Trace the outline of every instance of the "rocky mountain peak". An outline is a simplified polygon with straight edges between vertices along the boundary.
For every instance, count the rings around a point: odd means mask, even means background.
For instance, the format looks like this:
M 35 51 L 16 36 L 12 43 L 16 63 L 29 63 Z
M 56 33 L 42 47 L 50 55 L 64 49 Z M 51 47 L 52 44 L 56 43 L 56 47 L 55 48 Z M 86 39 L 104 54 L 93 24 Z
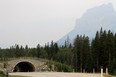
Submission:
M 109 29 L 116 32 L 115 28 L 116 24 L 116 13 L 114 9 L 112 4 L 110 3 L 108 4 L 104 4 L 100 6 L 95 7 L 87 10 L 80 19 L 77 19 L 75 26 L 75 28 L 70 32 L 58 41 L 58 44 L 63 45 L 65 40 L 66 40 L 67 36 L 68 35 L 71 41 L 71 44 L 75 38 L 77 34 L 81 35 L 85 35 L 84 34 L 90 37 L 91 38 L 93 38 L 97 30 L 100 30 L 101 26 L 103 29 L 109 30 Z

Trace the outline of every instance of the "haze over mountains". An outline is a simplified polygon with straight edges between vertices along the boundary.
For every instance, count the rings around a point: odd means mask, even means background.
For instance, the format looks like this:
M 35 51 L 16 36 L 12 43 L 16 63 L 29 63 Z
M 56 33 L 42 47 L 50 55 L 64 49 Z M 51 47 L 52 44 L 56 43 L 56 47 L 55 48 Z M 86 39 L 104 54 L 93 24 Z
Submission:
M 77 19 L 76 22 L 74 29 L 66 35 L 56 42 L 60 45 L 63 45 L 68 36 L 70 40 L 69 40 L 72 44 L 73 42 L 73 41 L 75 38 L 77 34 L 82 35 L 86 34 L 84 35 L 91 37 L 89 38 L 93 38 L 94 37 L 97 30 L 100 30 L 101 26 L 104 30 L 110 30 L 114 32 L 116 32 L 115 25 L 116 27 L 116 13 L 111 3 L 107 4 L 104 4 L 100 6 L 95 7 L 87 10 L 80 19 Z

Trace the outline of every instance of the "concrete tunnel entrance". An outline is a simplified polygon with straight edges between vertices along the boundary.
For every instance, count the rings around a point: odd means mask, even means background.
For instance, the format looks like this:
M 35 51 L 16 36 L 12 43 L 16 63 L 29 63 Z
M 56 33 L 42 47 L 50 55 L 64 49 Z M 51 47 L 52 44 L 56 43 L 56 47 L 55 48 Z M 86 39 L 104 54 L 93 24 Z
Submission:
M 22 62 L 21 62 L 17 64 L 14 68 L 13 72 L 34 72 L 35 70 L 35 68 L 33 64 L 29 62 L 24 62 L 26 61 Z

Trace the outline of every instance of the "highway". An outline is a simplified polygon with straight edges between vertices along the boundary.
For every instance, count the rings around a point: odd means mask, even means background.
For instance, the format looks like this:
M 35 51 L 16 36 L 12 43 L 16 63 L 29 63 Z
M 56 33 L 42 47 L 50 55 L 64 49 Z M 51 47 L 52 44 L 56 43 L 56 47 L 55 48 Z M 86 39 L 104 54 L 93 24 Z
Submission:
M 25 72 L 22 72 L 18 73 L 8 73 L 11 75 L 16 75 L 25 76 L 38 77 L 101 77 L 101 75 L 100 74 L 96 74 L 84 73 L 70 73 L 56 72 L 29 72 L 23 73 Z

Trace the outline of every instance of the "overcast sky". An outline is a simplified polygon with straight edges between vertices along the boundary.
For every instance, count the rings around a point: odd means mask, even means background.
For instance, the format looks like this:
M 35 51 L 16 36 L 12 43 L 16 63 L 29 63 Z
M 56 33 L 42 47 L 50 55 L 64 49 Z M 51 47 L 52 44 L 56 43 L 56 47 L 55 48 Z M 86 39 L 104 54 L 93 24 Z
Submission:
M 116 9 L 116 0 L 0 0 L 0 47 L 9 47 L 12 45 L 17 44 L 25 46 L 25 45 L 29 45 L 29 47 L 36 47 L 37 44 L 43 45 L 46 43 L 51 41 L 52 40 L 56 41 L 72 30 L 74 28 L 76 19 L 80 18 L 84 13 L 87 9 L 95 7 L 103 4 L 112 3 L 115 9 Z

